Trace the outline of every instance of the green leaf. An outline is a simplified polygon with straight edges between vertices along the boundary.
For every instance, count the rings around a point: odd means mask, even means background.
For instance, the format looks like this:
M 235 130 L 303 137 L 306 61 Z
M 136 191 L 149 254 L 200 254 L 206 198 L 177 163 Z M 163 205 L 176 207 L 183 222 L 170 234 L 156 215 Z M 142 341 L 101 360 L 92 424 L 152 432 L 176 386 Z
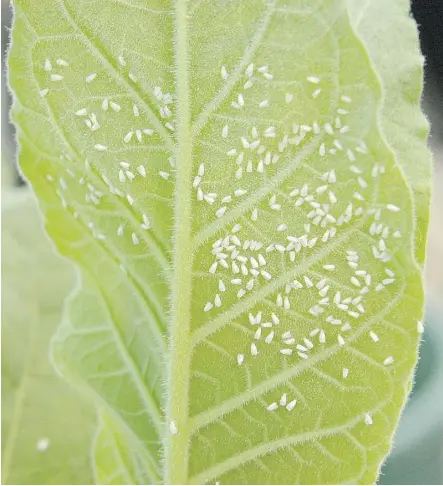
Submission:
M 143 444 L 132 441 L 128 439 L 128 434 L 119 428 L 118 424 L 105 410 L 101 410 L 101 425 L 99 434 L 97 436 L 95 446 L 95 479 L 98 484 L 148 484 L 154 479 L 160 482 L 160 474 L 152 468 L 152 463 Z
M 415 252 L 417 261 L 423 266 L 425 258 L 427 229 L 429 221 L 430 194 L 431 190 L 429 182 L 432 172 L 432 156 L 430 150 L 425 146 L 429 131 L 429 125 L 423 113 L 419 110 L 422 88 L 423 67 L 424 59 L 419 50 L 418 34 L 414 20 L 403 14 L 409 10 L 410 0 L 396 0 L 387 10 L 384 0 L 373 0 L 369 2 L 362 2 L 358 0 L 348 0 L 351 18 L 355 28 L 365 42 L 378 75 L 381 77 L 384 94 L 384 101 L 382 112 L 384 118 L 382 126 L 385 136 L 396 156 L 397 162 L 400 166 L 411 190 L 414 194 L 414 217 L 418 220 L 415 226 Z M 401 42 L 389 42 L 392 38 L 401 39 Z M 378 19 L 377 23 L 371 22 L 374 18 Z
M 83 484 L 92 482 L 89 453 L 95 421 L 90 405 L 55 374 L 49 361 L 49 341 L 59 323 L 62 310 L 62 303 L 73 284 L 73 272 L 69 265 L 54 254 L 51 244 L 43 233 L 36 203 L 27 189 L 5 191 L 2 195 L 2 424 L 2 484 Z
M 422 80 L 417 74 L 399 87 L 367 28 L 380 21 L 368 8 L 356 22 L 354 4 L 343 1 L 165 2 L 44 0 L 37 6 L 17 1 L 10 62 L 10 82 L 16 96 L 13 115 L 19 131 L 21 167 L 36 191 L 49 233 L 61 253 L 77 263 L 81 279 L 77 292 L 67 301 L 63 323 L 54 339 L 53 354 L 60 372 L 95 397 L 102 421 L 95 449 L 95 480 L 106 483 L 351 483 L 375 482 L 408 392 L 420 336 L 416 326 L 423 313 L 422 265 L 428 216 L 429 159 L 423 141 L 427 131 L 417 104 Z M 427 171 L 402 148 L 403 137 L 411 137 Z M 401 25 L 409 14 L 402 0 L 389 7 Z M 403 110 L 401 134 L 395 135 L 393 109 Z M 416 38 L 412 44 L 414 72 L 421 70 Z M 405 39 L 416 35 L 409 23 Z

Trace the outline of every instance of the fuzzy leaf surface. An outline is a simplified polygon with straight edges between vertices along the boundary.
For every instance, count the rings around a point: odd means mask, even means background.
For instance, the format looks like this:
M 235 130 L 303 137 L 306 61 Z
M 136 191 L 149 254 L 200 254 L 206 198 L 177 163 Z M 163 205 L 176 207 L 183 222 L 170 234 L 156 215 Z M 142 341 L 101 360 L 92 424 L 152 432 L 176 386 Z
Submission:
M 385 71 L 366 29 L 380 20 L 364 9 L 361 26 L 354 18 L 355 5 L 343 0 L 319 1 L 188 2 L 44 0 L 37 5 L 17 0 L 9 79 L 16 95 L 14 119 L 19 128 L 21 166 L 37 194 L 50 233 L 60 252 L 76 262 L 81 274 L 78 290 L 66 304 L 64 320 L 54 340 L 54 357 L 61 372 L 95 396 L 103 420 L 96 442 L 95 471 L 98 482 L 281 484 L 374 482 L 386 454 L 409 388 L 420 335 L 416 328 L 423 311 L 422 277 L 423 242 L 416 262 L 415 234 L 427 234 L 427 203 L 419 204 L 413 176 L 421 169 L 408 160 L 405 172 L 399 140 L 386 135 L 393 132 L 385 97 L 398 88 Z M 421 117 L 415 95 L 402 101 L 414 116 L 404 122 L 404 134 L 416 131 L 415 120 Z M 399 11 L 399 19 L 408 18 L 405 2 L 398 0 L 384 7 Z M 420 93 L 420 76 L 408 80 L 413 93 Z M 428 175 L 419 178 L 424 193 L 429 183 Z M 423 136 L 417 143 L 421 154 L 424 150 Z

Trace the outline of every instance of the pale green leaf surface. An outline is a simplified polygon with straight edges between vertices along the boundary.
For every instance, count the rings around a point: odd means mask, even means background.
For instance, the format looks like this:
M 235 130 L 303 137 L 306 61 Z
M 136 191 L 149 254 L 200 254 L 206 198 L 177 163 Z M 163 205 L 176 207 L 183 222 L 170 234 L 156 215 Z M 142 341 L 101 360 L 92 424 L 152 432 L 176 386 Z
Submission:
M 132 441 L 128 440 L 128 435 L 118 427 L 118 422 L 108 415 L 105 410 L 100 410 L 101 424 L 96 440 L 95 447 L 95 466 L 94 471 L 95 481 L 99 484 L 148 484 L 153 481 L 162 481 L 158 471 L 153 470 L 150 459 L 146 452 L 145 448 L 139 443 L 139 447 Z
M 418 346 L 417 320 L 422 317 L 423 293 L 420 269 L 414 260 L 412 191 L 381 131 L 382 90 L 366 49 L 351 26 L 346 1 L 154 2 L 45 0 L 37 6 L 18 1 L 11 54 L 11 84 L 16 94 L 14 113 L 21 144 L 21 166 L 37 194 L 51 235 L 61 253 L 74 260 L 82 271 L 79 289 L 66 305 L 65 319 L 54 341 L 54 357 L 63 374 L 93 392 L 102 411 L 102 426 L 96 441 L 95 472 L 98 482 L 237 483 L 366 483 L 375 481 L 405 399 Z M 293 409 L 267 407 L 286 401 L 298 400 Z M 426 232 L 424 212 L 415 231 Z M 262 316 L 259 324 L 250 325 L 250 316 Z M 161 97 L 157 88 L 173 95 L 170 100 Z M 92 116 L 86 124 L 83 108 Z
M 83 484 L 93 482 L 89 455 L 95 423 L 93 408 L 55 374 L 49 361 L 49 340 L 60 322 L 63 300 L 73 285 L 73 272 L 69 265 L 54 253 L 51 243 L 43 233 L 37 207 L 31 193 L 24 189 L 5 189 L 2 195 L 2 484 Z
M 406 15 L 410 7 L 410 0 L 400 0 L 391 3 L 387 10 L 385 0 L 362 1 L 358 0 L 349 0 L 349 12 L 355 28 L 365 44 L 377 73 L 381 78 L 384 95 L 382 128 L 386 138 L 390 145 L 414 195 L 414 215 L 416 219 L 415 252 L 417 261 L 423 266 L 425 258 L 427 229 L 429 222 L 429 213 L 431 186 L 429 182 L 432 172 L 432 156 L 430 150 L 425 146 L 429 131 L 429 124 L 419 108 L 422 90 L 423 65 L 424 59 L 419 49 L 418 34 L 414 20 Z M 371 20 L 378 18 L 376 24 Z

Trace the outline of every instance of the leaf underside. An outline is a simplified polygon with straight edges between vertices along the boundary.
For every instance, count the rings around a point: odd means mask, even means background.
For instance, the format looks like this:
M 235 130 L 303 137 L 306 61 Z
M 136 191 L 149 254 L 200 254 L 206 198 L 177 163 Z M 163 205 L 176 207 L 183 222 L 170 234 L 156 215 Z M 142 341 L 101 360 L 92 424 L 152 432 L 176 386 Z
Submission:
M 96 482 L 106 483 L 356 483 L 373 483 L 386 454 L 409 388 L 420 335 L 416 328 L 423 311 L 422 267 L 428 216 L 430 160 L 425 144 L 427 125 L 419 109 L 422 60 L 418 53 L 415 26 L 408 17 L 407 2 L 396 0 L 379 19 L 381 1 L 362 6 L 356 1 L 302 1 L 126 1 L 17 0 L 10 62 L 10 83 L 15 93 L 13 117 L 18 127 L 21 167 L 38 197 L 48 231 L 61 253 L 75 262 L 81 273 L 79 287 L 66 304 L 63 322 L 53 341 L 53 357 L 63 375 L 94 396 L 102 418 L 94 453 Z M 397 51 L 380 43 L 398 17 L 407 49 Z M 388 66 L 396 55 L 399 72 L 413 73 L 401 83 Z M 378 38 L 371 28 L 380 23 Z

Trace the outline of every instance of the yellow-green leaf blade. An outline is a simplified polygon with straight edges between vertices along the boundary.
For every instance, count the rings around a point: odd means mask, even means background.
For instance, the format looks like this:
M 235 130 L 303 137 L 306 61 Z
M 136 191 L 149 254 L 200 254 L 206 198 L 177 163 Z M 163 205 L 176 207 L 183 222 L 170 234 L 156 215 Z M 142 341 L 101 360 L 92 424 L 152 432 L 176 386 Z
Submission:
M 377 64 L 350 20 L 347 2 L 207 2 L 137 3 L 113 2 L 97 8 L 98 3 L 46 1 L 58 23 L 39 25 L 38 13 L 19 3 L 15 30 L 27 39 L 28 64 L 12 50 L 12 84 L 18 96 L 14 118 L 21 128 L 22 167 L 37 193 L 48 221 L 48 230 L 61 252 L 77 262 L 82 272 L 81 289 L 68 303 L 64 323 L 55 339 L 54 353 L 59 367 L 72 380 L 86 385 L 110 415 L 101 435 L 110 443 L 115 430 L 124 430 L 126 444 L 119 454 L 126 471 L 131 471 L 130 448 L 138 446 L 151 461 L 154 483 L 333 483 L 374 481 L 390 443 L 408 388 L 419 339 L 416 322 L 422 317 L 423 297 L 421 271 L 414 258 L 415 210 L 427 218 L 425 207 L 415 208 L 409 177 L 403 177 L 396 147 L 387 145 L 378 115 L 383 107 L 383 76 L 376 78 Z M 104 442 L 98 442 L 96 470 L 101 478 L 112 478 L 113 470 L 100 453 Z M 38 116 L 23 108 L 34 102 Z M 33 90 L 20 89 L 23 78 Z

